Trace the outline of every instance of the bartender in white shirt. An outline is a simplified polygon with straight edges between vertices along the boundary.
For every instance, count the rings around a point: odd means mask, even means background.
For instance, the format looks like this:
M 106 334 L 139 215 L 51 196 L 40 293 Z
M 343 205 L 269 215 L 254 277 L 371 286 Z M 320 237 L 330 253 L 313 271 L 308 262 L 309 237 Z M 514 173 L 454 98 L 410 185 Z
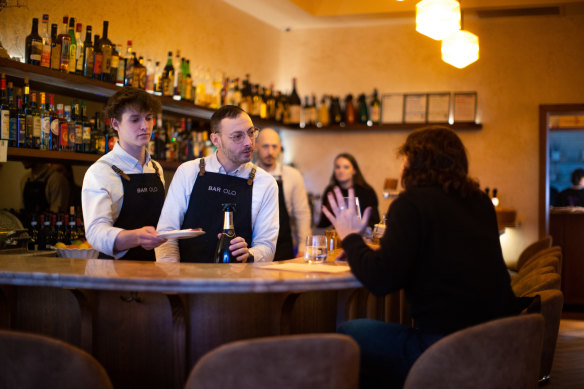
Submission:
M 270 128 L 265 128 L 260 133 L 257 140 L 257 164 L 273 176 L 277 181 L 279 192 L 279 211 L 280 227 L 274 260 L 282 260 L 294 258 L 294 241 L 298 247 L 297 256 L 303 256 L 306 236 L 311 233 L 311 214 L 303 179 L 299 171 L 291 166 L 284 165 L 278 160 L 282 150 L 280 138 L 277 132 Z
M 214 254 L 218 241 L 218 234 L 223 230 L 223 204 L 235 202 L 234 223 L 236 238 L 231 240 L 230 250 L 238 261 L 249 261 L 264 262 L 273 260 L 278 232 L 278 189 L 275 179 L 262 169 L 256 167 L 251 161 L 258 131 L 247 113 L 238 107 L 228 105 L 220 108 L 212 116 L 210 122 L 211 131 L 210 139 L 217 148 L 216 153 L 211 156 L 186 162 L 179 166 L 170 185 L 158 225 L 158 231 L 192 228 L 202 228 L 206 234 L 190 239 L 170 240 L 156 249 L 157 261 L 172 262 L 213 262 Z
M 100 252 L 100 258 L 146 260 L 155 261 L 155 256 L 153 249 L 167 240 L 158 237 L 155 229 L 164 201 L 164 179 L 161 166 L 151 158 L 146 149 L 152 135 L 154 115 L 161 111 L 161 103 L 154 97 L 139 88 L 124 87 L 109 99 L 104 110 L 105 116 L 110 119 L 111 126 L 117 132 L 119 140 L 111 151 L 96 161 L 85 173 L 82 190 L 82 205 L 87 239 L 92 246 Z

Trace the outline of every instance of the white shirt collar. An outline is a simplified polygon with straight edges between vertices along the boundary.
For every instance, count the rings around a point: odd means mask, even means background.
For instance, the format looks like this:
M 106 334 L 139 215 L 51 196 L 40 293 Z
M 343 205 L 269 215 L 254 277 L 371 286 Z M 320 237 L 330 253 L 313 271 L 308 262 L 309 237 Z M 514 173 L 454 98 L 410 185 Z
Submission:
M 205 162 L 208 167 L 210 171 L 216 171 L 219 173 L 231 176 L 234 176 L 246 178 L 250 175 L 249 174 L 254 166 L 254 165 L 251 161 L 241 165 L 233 171 L 229 173 L 224 168 L 219 161 L 217 157 L 217 152 L 216 152 L 205 159 Z
M 149 162 L 151 161 L 151 157 L 147 151 L 145 154 L 146 156 L 144 165 L 142 166 L 138 160 L 123 149 L 119 143 L 120 142 L 116 142 L 111 152 L 116 158 L 120 160 L 125 164 L 131 167 L 136 169 L 143 170 L 143 166 L 148 166 Z

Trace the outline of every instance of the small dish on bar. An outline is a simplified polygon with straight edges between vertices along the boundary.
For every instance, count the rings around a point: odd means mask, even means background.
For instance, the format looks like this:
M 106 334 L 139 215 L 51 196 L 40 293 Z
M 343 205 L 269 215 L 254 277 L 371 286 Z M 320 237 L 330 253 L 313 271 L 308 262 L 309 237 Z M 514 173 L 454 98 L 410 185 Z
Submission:
M 174 230 L 159 232 L 158 235 L 159 237 L 167 239 L 186 239 L 195 237 L 205 234 L 205 231 L 198 229 L 183 229 L 181 230 Z

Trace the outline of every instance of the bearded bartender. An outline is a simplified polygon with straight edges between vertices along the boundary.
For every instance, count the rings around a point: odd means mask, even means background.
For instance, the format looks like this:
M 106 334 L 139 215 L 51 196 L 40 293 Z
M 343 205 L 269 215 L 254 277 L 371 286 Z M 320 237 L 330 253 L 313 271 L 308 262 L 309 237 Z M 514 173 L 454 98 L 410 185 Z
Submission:
M 105 117 L 110 119 L 111 126 L 118 133 L 118 139 L 112 150 L 96 161 L 85 173 L 82 190 L 82 205 L 87 241 L 100 252 L 99 258 L 110 259 L 155 260 L 153 249 L 167 240 L 159 237 L 154 227 L 157 223 L 164 200 L 164 179 L 161 166 L 151 158 L 146 149 L 152 134 L 154 122 L 153 116 L 161 111 L 161 104 L 158 99 L 140 89 L 129 87 L 124 87 L 109 99 L 104 110 Z
M 273 260 L 279 228 L 278 205 L 278 189 L 275 179 L 262 169 L 254 165 L 251 161 L 258 132 L 248 114 L 238 106 L 226 105 L 217 110 L 210 119 L 210 139 L 218 149 L 213 155 L 180 164 L 174 176 L 168 192 L 157 228 L 161 232 L 179 229 L 202 228 L 206 234 L 190 239 L 175 240 L 171 239 L 156 249 L 157 262 L 213 262 L 214 254 L 218 240 L 218 234 L 223 230 L 223 205 L 227 203 L 235 204 L 234 221 L 236 237 L 231 240 L 229 249 L 237 260 L 243 262 L 265 262 Z

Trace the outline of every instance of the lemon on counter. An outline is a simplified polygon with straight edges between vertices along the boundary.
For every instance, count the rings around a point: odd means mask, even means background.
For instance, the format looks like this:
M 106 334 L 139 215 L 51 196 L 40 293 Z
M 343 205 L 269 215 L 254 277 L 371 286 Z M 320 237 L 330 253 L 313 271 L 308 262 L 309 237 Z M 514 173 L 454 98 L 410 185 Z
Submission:
M 67 244 L 66 246 L 65 244 L 61 242 L 57 242 L 55 245 L 55 248 L 59 249 L 63 249 L 67 248 Z

